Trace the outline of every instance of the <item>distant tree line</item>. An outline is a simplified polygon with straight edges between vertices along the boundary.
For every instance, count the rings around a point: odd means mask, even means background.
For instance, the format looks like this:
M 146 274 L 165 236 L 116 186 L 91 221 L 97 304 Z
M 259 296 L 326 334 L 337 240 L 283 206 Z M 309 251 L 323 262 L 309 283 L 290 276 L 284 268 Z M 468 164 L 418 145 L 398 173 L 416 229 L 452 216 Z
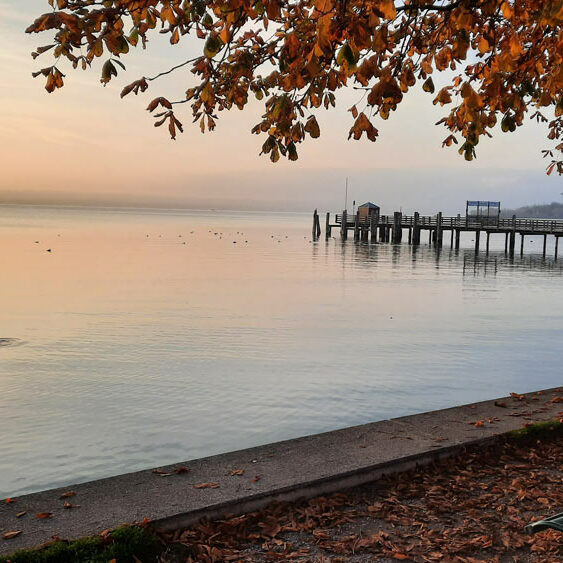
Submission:
M 517 217 L 534 218 L 563 219 L 563 203 L 553 202 L 549 204 L 533 205 L 520 207 L 516 209 L 506 209 L 500 212 L 502 217 L 512 217 L 512 215 L 516 215 Z

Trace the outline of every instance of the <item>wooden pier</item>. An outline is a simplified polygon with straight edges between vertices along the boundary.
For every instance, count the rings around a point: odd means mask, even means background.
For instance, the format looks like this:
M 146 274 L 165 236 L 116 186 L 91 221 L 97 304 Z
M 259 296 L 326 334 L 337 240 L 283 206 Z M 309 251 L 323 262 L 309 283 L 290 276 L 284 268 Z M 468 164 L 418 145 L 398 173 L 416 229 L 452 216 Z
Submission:
M 423 231 L 428 232 L 428 243 L 442 248 L 445 233 L 449 233 L 451 248 L 459 249 L 461 232 L 474 232 L 475 253 L 479 253 L 482 233 L 485 239 L 485 249 L 488 254 L 491 235 L 504 235 L 504 249 L 507 254 L 514 256 L 516 241 L 516 235 L 520 235 L 520 255 L 524 250 L 524 241 L 526 236 L 543 236 L 543 256 L 546 256 L 547 236 L 555 236 L 555 258 L 557 259 L 559 237 L 563 237 L 563 220 L 512 218 L 458 216 L 445 218 L 440 212 L 433 216 L 423 216 L 416 212 L 412 215 L 405 215 L 398 211 L 389 216 L 377 213 L 362 217 L 359 211 L 350 216 L 344 211 L 340 214 L 334 214 L 332 221 L 330 213 L 326 213 L 325 228 L 325 239 L 331 238 L 333 229 L 338 229 L 342 239 L 347 239 L 351 230 L 355 241 L 361 241 L 402 243 L 404 231 L 407 231 L 409 244 L 420 245 Z M 315 209 L 313 221 L 313 236 L 316 240 L 321 234 L 319 215 Z

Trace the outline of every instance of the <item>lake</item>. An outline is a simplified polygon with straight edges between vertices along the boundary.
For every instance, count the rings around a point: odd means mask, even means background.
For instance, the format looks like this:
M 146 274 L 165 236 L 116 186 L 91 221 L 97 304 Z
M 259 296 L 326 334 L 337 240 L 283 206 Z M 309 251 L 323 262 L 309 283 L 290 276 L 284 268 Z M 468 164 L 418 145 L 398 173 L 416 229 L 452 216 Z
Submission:
M 491 253 L 475 258 L 470 234 L 462 235 L 462 249 L 451 251 L 447 235 L 441 253 L 426 244 L 419 246 L 358 243 L 337 239 L 311 241 L 311 214 L 95 209 L 0 206 L 0 254 L 2 258 L 0 304 L 0 498 L 190 459 L 289 438 L 561 384 L 561 358 L 563 262 L 541 257 L 541 239 L 526 237 L 525 254 L 510 261 L 503 255 L 504 236 L 491 237 Z

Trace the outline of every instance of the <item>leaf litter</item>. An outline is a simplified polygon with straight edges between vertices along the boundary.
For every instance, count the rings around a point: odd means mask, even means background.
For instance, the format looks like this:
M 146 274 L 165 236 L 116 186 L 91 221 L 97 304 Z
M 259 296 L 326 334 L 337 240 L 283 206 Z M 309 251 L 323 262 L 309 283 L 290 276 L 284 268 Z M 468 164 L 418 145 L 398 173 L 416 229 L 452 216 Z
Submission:
M 194 526 L 161 535 L 168 548 L 160 558 L 160 563 L 193 563 L 298 561 L 323 563 L 412 561 L 418 563 L 441 561 L 456 563 L 513 562 L 551 563 L 563 560 L 563 537 L 553 529 L 528 536 L 524 528 L 529 523 L 560 511 L 563 501 L 561 471 L 563 467 L 563 439 L 559 437 L 530 445 L 511 443 L 467 450 L 463 455 L 411 471 L 389 476 L 372 483 L 343 492 L 292 503 L 273 503 L 266 509 Z

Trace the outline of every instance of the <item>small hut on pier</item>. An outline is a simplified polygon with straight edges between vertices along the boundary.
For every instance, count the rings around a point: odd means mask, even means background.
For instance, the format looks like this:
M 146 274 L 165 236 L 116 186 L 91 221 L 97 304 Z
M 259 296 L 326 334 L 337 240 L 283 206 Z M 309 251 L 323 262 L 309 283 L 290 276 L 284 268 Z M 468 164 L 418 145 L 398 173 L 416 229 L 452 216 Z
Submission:
M 370 202 L 366 202 L 358 207 L 359 218 L 367 218 L 372 215 L 379 215 L 380 207 Z

